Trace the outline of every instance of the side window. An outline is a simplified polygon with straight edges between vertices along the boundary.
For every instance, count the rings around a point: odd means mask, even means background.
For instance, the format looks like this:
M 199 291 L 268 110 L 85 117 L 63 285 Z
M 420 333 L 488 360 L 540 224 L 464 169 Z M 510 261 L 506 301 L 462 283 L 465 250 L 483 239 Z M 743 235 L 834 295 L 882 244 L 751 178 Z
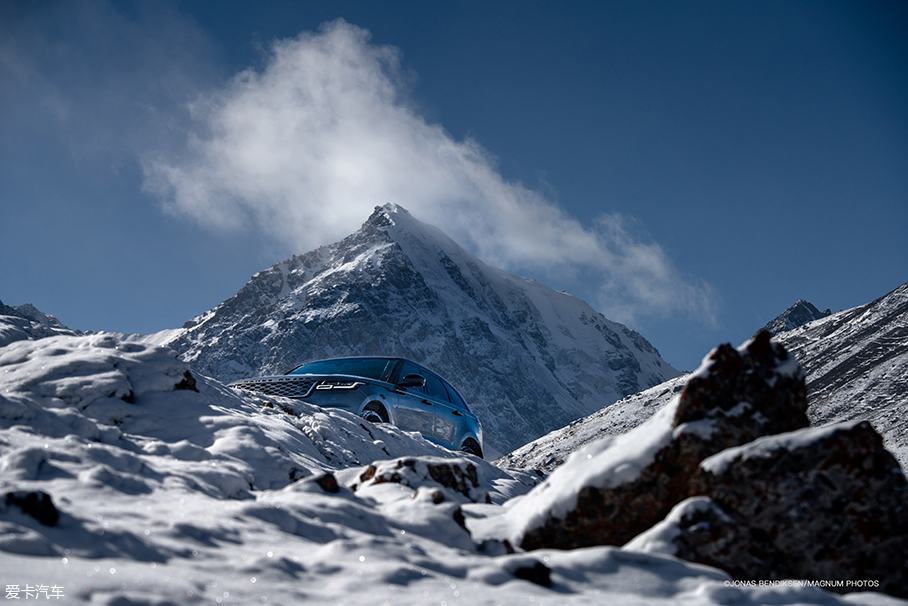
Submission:
M 385 382 L 390 382 L 392 373 L 394 369 L 396 362 L 395 360 L 389 360 L 382 371 L 379 380 Z
M 466 404 L 455 389 L 449 385 L 447 385 L 451 400 L 455 405 L 457 407 L 463 410 L 470 411 L 469 407 Z
M 426 389 L 429 396 L 440 401 L 449 402 L 450 400 L 446 390 L 440 379 L 434 375 L 426 372 L 423 373 L 426 379 Z

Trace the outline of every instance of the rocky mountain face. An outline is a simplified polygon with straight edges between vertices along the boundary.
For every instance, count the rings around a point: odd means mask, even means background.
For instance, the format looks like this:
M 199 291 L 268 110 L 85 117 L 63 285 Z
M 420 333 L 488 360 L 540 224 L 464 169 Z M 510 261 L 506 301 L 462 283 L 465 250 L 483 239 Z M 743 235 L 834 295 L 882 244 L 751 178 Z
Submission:
M 548 474 L 564 463 L 577 450 L 599 440 L 623 434 L 639 426 L 667 404 L 681 392 L 689 375 L 681 375 L 654 387 L 628 396 L 589 415 L 551 432 L 511 452 L 497 460 L 496 464 L 504 468 L 535 470 L 539 473 Z
M 292 258 L 256 274 L 235 296 L 191 321 L 165 341 L 198 371 L 226 382 L 259 374 L 280 374 L 307 360 L 348 355 L 402 355 L 424 364 L 446 377 L 461 391 L 483 422 L 487 450 L 506 452 L 615 401 L 679 375 L 640 334 L 607 319 L 575 297 L 485 265 L 437 229 L 419 222 L 400 206 L 388 205 L 377 209 L 360 230 L 340 242 Z
M 777 317 L 768 323 L 761 329 L 769 332 L 774 335 L 794 329 L 808 323 L 831 315 L 831 310 L 827 308 L 825 311 L 820 311 L 808 301 L 801 299 L 794 304 Z
M 79 331 L 69 329 L 53 316 L 42 312 L 30 304 L 9 306 L 0 301 L 0 347 L 19 340 L 30 340 L 59 335 L 67 335 L 71 336 L 81 334 Z
M 809 322 L 792 330 L 774 335 L 774 339 L 785 347 L 805 369 L 808 397 L 808 417 L 812 426 L 819 426 L 838 422 L 866 420 L 882 435 L 886 448 L 891 451 L 904 469 L 908 469 L 908 283 L 873 302 Z M 629 396 L 585 418 L 576 421 L 514 451 L 500 461 L 501 465 L 550 472 L 566 460 L 571 453 L 596 440 L 623 433 L 643 423 L 678 395 L 687 379 L 680 377 L 640 393 Z M 781 326 L 791 319 L 790 311 L 802 307 L 799 302 L 766 326 Z
M 893 452 L 904 468 L 908 469 L 908 282 L 888 294 L 870 303 L 826 317 L 781 334 L 776 337 L 799 361 L 806 370 L 809 401 L 808 415 L 812 425 L 818 426 L 836 422 L 866 420 L 883 436 L 886 447 Z

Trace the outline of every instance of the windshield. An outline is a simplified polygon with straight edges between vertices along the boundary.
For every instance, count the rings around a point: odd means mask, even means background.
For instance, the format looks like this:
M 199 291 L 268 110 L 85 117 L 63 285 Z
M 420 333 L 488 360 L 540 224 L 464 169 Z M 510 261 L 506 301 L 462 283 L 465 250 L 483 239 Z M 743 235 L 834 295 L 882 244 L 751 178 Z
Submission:
M 304 364 L 288 373 L 292 375 L 312 374 L 317 375 L 349 375 L 387 382 L 396 363 L 396 359 L 378 358 L 348 358 L 317 361 Z

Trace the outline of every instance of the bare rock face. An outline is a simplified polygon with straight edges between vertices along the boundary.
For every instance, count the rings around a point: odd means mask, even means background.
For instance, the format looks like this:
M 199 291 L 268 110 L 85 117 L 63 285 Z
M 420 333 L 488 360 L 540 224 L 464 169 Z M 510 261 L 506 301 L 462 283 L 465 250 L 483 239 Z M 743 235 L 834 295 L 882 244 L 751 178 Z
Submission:
M 854 582 L 879 581 L 879 586 L 867 587 L 908 598 L 908 481 L 895 459 L 883 446 L 882 439 L 867 421 L 795 432 L 767 438 L 719 454 L 704 461 L 692 482 L 695 493 L 709 497 L 724 515 L 708 508 L 686 519 L 675 541 L 677 557 L 718 567 L 740 580 L 762 580 L 791 578 L 844 582 L 827 586 L 831 590 L 852 591 L 862 588 Z
M 694 374 L 683 390 L 675 416 L 675 426 L 704 421 L 711 425 L 710 448 L 718 446 L 720 442 L 728 442 L 726 447 L 746 443 L 758 437 L 807 427 L 809 423 L 806 415 L 807 401 L 803 370 L 780 344 L 772 342 L 768 332 L 762 331 L 738 351 L 728 344 L 721 345 L 710 354 L 705 371 Z M 736 417 L 736 422 L 727 422 L 730 417 Z
M 526 531 L 519 544 L 526 550 L 545 548 L 570 549 L 598 545 L 622 545 L 664 518 L 675 505 L 693 494 L 690 480 L 704 459 L 725 449 L 747 443 L 761 436 L 808 427 L 806 393 L 803 371 L 782 346 L 771 342 L 769 332 L 762 332 L 738 350 L 727 344 L 716 348 L 686 385 L 676 405 L 670 431 L 664 444 L 656 449 L 651 461 L 632 478 L 623 477 L 622 481 L 601 483 L 602 474 L 590 473 L 591 482 L 579 488 L 575 505 L 564 515 L 543 515 L 544 522 Z M 637 429 L 642 433 L 660 431 L 665 433 L 664 416 L 658 415 Z M 567 463 L 553 473 L 550 480 L 560 474 L 577 474 L 576 468 L 589 464 L 581 458 Z

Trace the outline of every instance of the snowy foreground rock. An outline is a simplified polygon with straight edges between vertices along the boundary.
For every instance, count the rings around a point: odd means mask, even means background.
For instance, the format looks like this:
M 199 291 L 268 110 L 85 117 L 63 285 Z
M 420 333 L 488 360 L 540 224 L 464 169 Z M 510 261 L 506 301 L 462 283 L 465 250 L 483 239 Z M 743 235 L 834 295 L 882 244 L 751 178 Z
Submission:
M 497 468 L 484 461 L 435 447 L 418 436 L 298 402 L 234 392 L 215 381 L 191 372 L 169 349 L 96 334 L 21 340 L 0 348 L 0 588 L 7 599 L 119 605 L 246 604 L 715 604 L 880 604 L 897 602 L 883 594 L 863 592 L 840 597 L 799 581 L 777 585 L 736 583 L 724 571 L 675 558 L 670 536 L 683 533 L 656 525 L 660 539 L 641 537 L 650 554 L 610 545 L 568 550 L 514 550 L 513 528 L 529 528 L 538 517 L 539 493 L 560 504 L 577 498 L 572 485 L 551 480 L 539 485 L 536 474 Z M 604 468 L 602 459 L 581 454 L 562 466 L 576 476 L 602 476 L 619 482 L 634 475 L 633 467 Z M 640 466 L 667 435 L 659 429 L 642 441 L 622 442 L 624 449 L 643 449 L 624 462 Z M 738 406 L 686 423 L 701 438 L 722 416 L 758 419 Z M 754 457 L 725 450 L 709 470 L 736 470 L 736 461 Z M 710 504 L 733 520 L 736 513 L 717 499 Z M 618 439 L 596 447 L 602 452 L 617 447 Z
M 760 438 L 754 442 L 710 457 L 702 463 L 692 482 L 692 492 L 705 497 L 695 497 L 680 504 L 663 523 L 633 541 L 627 548 L 662 552 L 723 568 L 739 579 L 781 579 L 789 576 L 842 580 L 834 589 L 844 591 L 867 579 L 879 580 L 881 591 L 908 597 L 908 570 L 905 565 L 908 540 L 908 483 L 893 456 L 883 448 L 882 440 L 869 423 L 862 421 Z
M 904 564 L 908 559 L 908 482 L 894 457 L 884 449 L 881 437 L 865 422 L 809 430 L 803 370 L 781 346 L 771 342 L 769 332 L 761 332 L 737 351 L 726 344 L 715 349 L 688 381 L 679 397 L 629 433 L 597 442 L 577 452 L 528 495 L 507 505 L 508 540 L 525 549 L 571 549 L 596 545 L 625 545 L 626 549 L 665 553 L 723 568 L 737 579 L 749 581 L 807 578 L 827 582 L 836 591 L 849 591 L 868 582 L 892 594 L 908 597 L 908 575 Z
M 568 549 L 597 545 L 622 545 L 664 518 L 674 505 L 691 495 L 690 479 L 704 459 L 725 449 L 743 444 L 765 435 L 807 427 L 806 394 L 802 369 L 781 347 L 770 342 L 770 333 L 763 332 L 737 351 L 729 345 L 719 346 L 707 359 L 703 367 L 690 378 L 677 401 L 658 412 L 651 420 L 626 434 L 601 441 L 581 451 L 551 475 L 546 483 L 514 508 L 524 525 L 511 538 L 527 549 L 551 548 Z

